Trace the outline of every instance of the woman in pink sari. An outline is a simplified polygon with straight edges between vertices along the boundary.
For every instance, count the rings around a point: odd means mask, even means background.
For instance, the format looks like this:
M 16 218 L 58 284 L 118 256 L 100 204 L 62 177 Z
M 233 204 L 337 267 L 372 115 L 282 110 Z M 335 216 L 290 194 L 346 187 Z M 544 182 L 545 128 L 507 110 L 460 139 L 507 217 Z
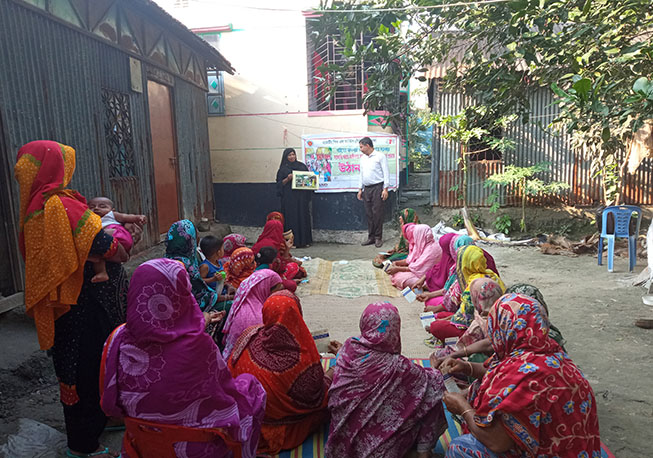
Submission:
M 435 242 L 431 229 L 427 224 L 409 224 L 404 226 L 405 239 L 409 242 L 409 253 L 407 259 L 400 261 L 395 261 L 392 266 L 388 268 L 387 272 L 392 275 L 392 284 L 399 289 L 403 289 L 408 286 L 413 287 L 428 271 L 431 267 L 440 261 L 442 255 L 442 251 L 438 243 Z
M 156 259 L 143 264 L 134 271 L 128 293 L 127 321 L 112 333 L 105 344 L 100 377 L 100 386 L 102 390 L 101 407 L 107 415 L 115 417 L 128 417 L 157 423 L 202 429 L 220 428 L 241 444 L 244 457 L 254 457 L 258 443 L 265 406 L 266 394 L 259 382 L 251 375 L 244 374 L 233 379 L 213 339 L 204 332 L 205 324 L 204 318 L 192 294 L 189 276 L 183 264 L 171 259 Z M 176 455 L 185 457 L 232 456 L 223 441 L 215 440 L 209 443 L 180 442 L 175 445 Z M 139 434 L 127 428 L 124 444 Z M 130 458 L 123 444 L 122 457 Z M 138 448 L 142 453 L 147 444 L 140 443 Z
M 223 352 L 224 359 L 228 358 L 237 340 L 245 329 L 251 326 L 259 325 L 263 324 L 262 312 L 263 304 L 268 297 L 274 292 L 279 290 L 283 287 L 281 277 L 275 272 L 269 269 L 262 269 L 255 272 L 242 282 L 237 291 L 223 329 L 223 342 L 225 346 Z
M 387 458 L 402 458 L 412 449 L 417 451 L 418 457 L 427 457 L 441 434 L 445 431 L 447 426 L 441 401 L 444 390 L 442 374 L 438 371 L 416 365 L 401 354 L 400 319 L 397 308 L 390 303 L 377 303 L 368 305 L 360 319 L 361 336 L 348 339 L 338 353 L 332 384 L 329 390 L 329 409 L 331 413 L 330 433 L 325 448 L 325 457 L 330 458 L 348 457 L 353 458 L 382 457 Z

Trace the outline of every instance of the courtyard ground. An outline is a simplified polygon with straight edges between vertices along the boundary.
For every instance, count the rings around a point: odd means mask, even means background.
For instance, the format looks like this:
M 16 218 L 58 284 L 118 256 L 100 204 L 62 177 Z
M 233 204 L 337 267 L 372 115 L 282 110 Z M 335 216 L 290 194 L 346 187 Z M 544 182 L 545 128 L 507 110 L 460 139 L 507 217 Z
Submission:
M 626 272 L 627 260 L 618 258 L 615 263 L 615 273 L 608 273 L 605 266 L 597 266 L 596 256 L 567 257 L 543 255 L 534 247 L 516 248 L 484 246 L 495 258 L 502 277 L 507 285 L 522 282 L 532 283 L 540 288 L 550 309 L 551 320 L 562 332 L 567 341 L 566 349 L 592 384 L 597 399 L 602 439 L 618 458 L 636 458 L 653 456 L 650 450 L 650 429 L 653 423 L 653 356 L 651 349 L 653 330 L 640 329 L 632 325 L 635 319 L 644 317 L 653 318 L 653 309 L 642 304 L 643 289 L 630 286 L 633 275 Z M 0 316 L 0 444 L 6 441 L 7 435 L 16 432 L 18 418 L 26 417 L 45 423 L 63 431 L 63 422 L 57 387 L 51 363 L 45 352 L 39 351 L 32 321 L 18 309 Z M 368 303 L 388 299 L 380 296 L 372 296 L 348 299 L 331 296 L 303 296 L 300 292 L 305 318 L 310 328 L 329 328 L 332 338 L 343 341 L 348 337 L 357 334 L 360 314 Z M 417 319 L 422 305 L 408 303 L 402 298 L 394 298 L 389 300 L 401 311 L 403 354 L 412 357 L 428 357 L 430 351 L 422 342 L 427 335 Z M 309 248 L 294 250 L 294 255 L 316 257 L 333 260 L 371 259 L 378 250 L 373 247 L 362 247 L 358 245 L 317 244 Z M 118 448 L 121 434 L 110 433 L 102 441 Z M 163 253 L 159 247 L 133 260 L 132 264 Z M 638 272 L 644 267 L 640 261 L 634 272 Z

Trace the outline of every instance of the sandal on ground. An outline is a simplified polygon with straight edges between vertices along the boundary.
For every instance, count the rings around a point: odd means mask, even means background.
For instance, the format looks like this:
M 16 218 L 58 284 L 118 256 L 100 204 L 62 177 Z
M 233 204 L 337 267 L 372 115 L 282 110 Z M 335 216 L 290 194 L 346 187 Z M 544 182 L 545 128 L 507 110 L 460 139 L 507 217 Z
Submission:
M 108 446 L 103 449 L 95 452 L 83 454 L 75 454 L 69 449 L 66 450 L 66 457 L 71 458 L 97 457 L 105 455 L 108 457 L 113 457 L 113 454 Z
M 433 336 L 424 339 L 424 344 L 428 347 L 433 349 L 436 348 L 442 348 L 444 344 L 440 340 Z

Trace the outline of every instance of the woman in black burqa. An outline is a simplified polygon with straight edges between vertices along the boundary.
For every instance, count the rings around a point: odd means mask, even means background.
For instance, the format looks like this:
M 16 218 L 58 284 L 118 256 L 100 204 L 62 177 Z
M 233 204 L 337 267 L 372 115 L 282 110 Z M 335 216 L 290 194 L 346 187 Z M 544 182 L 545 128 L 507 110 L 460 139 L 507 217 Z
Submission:
M 281 163 L 276 177 L 277 187 L 277 193 L 281 199 L 281 212 L 284 216 L 285 220 L 285 226 L 284 231 L 293 230 L 295 246 L 299 248 L 307 246 L 312 243 L 312 230 L 311 217 L 309 205 L 312 198 L 313 191 L 305 190 L 292 190 L 292 171 L 308 171 L 307 165 L 297 160 L 297 156 L 294 148 L 286 148 L 283 152 Z

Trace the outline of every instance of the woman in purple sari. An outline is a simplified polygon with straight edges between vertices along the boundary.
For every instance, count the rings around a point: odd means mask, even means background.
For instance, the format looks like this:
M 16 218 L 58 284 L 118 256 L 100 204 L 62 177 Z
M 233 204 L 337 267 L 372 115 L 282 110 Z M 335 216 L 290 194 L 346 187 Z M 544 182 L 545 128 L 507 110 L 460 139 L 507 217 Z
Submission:
M 237 340 L 247 327 L 263 324 L 262 310 L 264 301 L 273 293 L 283 288 L 281 277 L 275 272 L 269 269 L 263 269 L 254 272 L 242 282 L 238 288 L 232 305 L 228 315 L 222 332 L 224 336 L 223 341 L 224 345 L 223 356 L 227 360 Z
M 442 375 L 439 371 L 419 366 L 401 355 L 400 318 L 397 308 L 389 303 L 375 303 L 369 305 L 362 314 L 360 321 L 361 336 L 348 339 L 339 351 L 332 384 L 329 391 L 329 407 L 331 418 L 329 437 L 325 447 L 325 457 L 330 458 L 344 457 L 357 458 L 377 457 L 392 458 L 402 458 L 411 450 L 417 450 L 417 457 L 427 457 L 441 434 L 447 429 L 442 402 L 444 388 Z
M 220 428 L 242 445 L 243 457 L 255 457 L 265 408 L 266 394 L 260 383 L 252 375 L 244 374 L 233 378 L 212 338 L 204 332 L 205 324 L 204 318 L 192 294 L 189 276 L 182 262 L 168 259 L 156 259 L 143 264 L 134 271 L 128 293 L 127 321 L 113 332 L 105 344 L 100 377 L 100 386 L 102 390 L 101 407 L 108 416 L 127 417 L 163 424 L 205 429 Z M 217 456 L 232 456 L 223 442 L 216 440 L 209 443 L 176 443 L 175 450 L 177 456 L 194 457 Z M 125 442 L 139 432 L 128 429 L 125 435 Z M 122 457 L 130 457 L 123 446 Z

